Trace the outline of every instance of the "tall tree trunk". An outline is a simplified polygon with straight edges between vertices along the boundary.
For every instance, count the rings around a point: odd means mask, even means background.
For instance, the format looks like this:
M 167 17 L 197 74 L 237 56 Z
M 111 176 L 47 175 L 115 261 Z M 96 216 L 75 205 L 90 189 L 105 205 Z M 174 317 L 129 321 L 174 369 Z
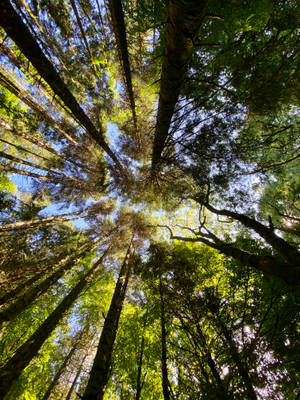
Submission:
M 47 82 L 54 92 L 54 93 L 58 95 L 72 112 L 74 116 L 85 128 L 87 132 L 102 148 L 114 162 L 119 171 L 125 176 L 127 175 L 123 169 L 118 159 L 107 144 L 104 138 L 104 133 L 101 129 L 100 133 L 83 110 L 58 74 L 50 61 L 45 56 L 34 38 L 20 17 L 16 12 L 8 0 L 2 0 L 0 11 L 0 23 L 6 32 L 17 45 L 26 57 L 36 69 L 44 80 Z
M 43 90 L 43 95 L 47 97 L 50 102 L 55 101 L 58 107 L 62 108 L 66 113 L 72 116 L 70 112 L 60 99 L 55 97 L 44 82 L 44 81 L 37 79 L 35 72 L 30 66 L 26 64 L 22 58 L 16 55 L 12 49 L 7 46 L 4 42 L 0 43 L 0 48 L 1 52 L 7 56 L 11 63 L 21 71 L 26 71 L 30 75 L 31 79 L 34 79 L 39 89 L 42 88 Z
M 147 315 L 146 313 L 143 327 L 143 331 L 142 336 L 141 345 L 138 363 L 137 383 L 137 386 L 135 400 L 139 400 L 140 399 L 143 383 L 141 380 L 142 371 L 143 359 L 144 352 L 145 338 L 145 332 L 147 319 L 148 309 L 147 311 Z
M 78 344 L 84 334 L 85 326 L 78 336 L 74 338 L 74 342 L 69 352 L 65 358 L 63 362 L 57 371 L 53 379 L 44 395 L 43 394 L 42 400 L 48 400 L 48 399 L 51 395 L 53 390 L 61 376 L 64 372 L 68 364 L 76 350 L 77 350 Z
M 194 44 L 205 16 L 208 0 L 170 0 L 168 3 L 168 22 L 165 37 L 165 43 L 164 58 L 162 68 L 159 101 L 152 157 L 152 175 L 155 175 L 168 134 L 171 121 L 183 82 L 188 63 L 193 52 Z
M 67 161 L 78 167 L 82 168 L 83 170 L 87 170 L 91 172 L 95 172 L 95 168 L 87 166 L 77 162 L 61 153 L 56 150 L 50 146 L 46 144 L 34 137 L 28 134 L 29 133 L 22 132 L 15 127 L 11 126 L 9 122 L 5 120 L 1 115 L 0 117 L 0 126 L 2 127 L 13 134 L 23 138 L 28 141 L 36 145 L 41 148 L 42 148 L 55 155 L 62 159 Z
M 242 358 L 239 352 L 236 344 L 232 338 L 231 334 L 222 319 L 221 315 L 217 313 L 215 309 L 208 304 L 209 311 L 211 312 L 212 318 L 219 330 L 222 334 L 221 338 L 223 341 L 225 346 L 229 348 L 231 357 L 235 363 L 237 367 L 240 376 L 244 382 L 247 396 L 247 399 L 258 400 L 255 392 L 253 386 L 248 370 L 247 366 L 245 362 Z
M 86 36 L 81 20 L 76 4 L 76 0 L 70 0 L 76 19 L 77 23 L 79 27 L 84 44 L 87 50 L 93 72 L 96 79 L 99 91 L 101 93 L 103 89 L 103 86 L 101 80 L 100 80 L 96 65 L 93 62 L 93 56 L 89 45 Z
M 40 296 L 46 292 L 49 288 L 69 270 L 75 265 L 89 252 L 94 250 L 99 244 L 103 239 L 97 242 L 94 245 L 86 247 L 83 251 L 78 254 L 72 254 L 63 259 L 58 265 L 62 265 L 53 273 L 47 277 L 41 282 L 34 286 L 28 289 L 22 296 L 18 298 L 4 310 L 0 312 L 0 330 L 9 323 L 9 322 L 15 318 L 23 311 L 35 300 Z
M 6 231 L 12 231 L 22 229 L 20 230 L 25 229 L 32 226 L 44 225 L 44 223 L 52 222 L 53 221 L 54 223 L 59 222 L 63 222 L 68 221 L 73 219 L 64 218 L 73 215 L 80 215 L 85 213 L 89 211 L 90 207 L 87 208 L 82 210 L 81 210 L 62 214 L 48 217 L 34 219 L 23 221 L 19 221 L 2 225 L 0 225 L 0 233 Z
M 139 400 L 141 395 L 142 386 L 141 377 L 142 370 L 143 358 L 144 346 L 145 338 L 144 334 L 143 334 L 141 342 L 141 346 L 139 360 L 138 365 L 137 384 L 137 386 L 135 400 Z
M 161 355 L 162 377 L 162 386 L 163 390 L 164 400 L 170 400 L 169 381 L 168 377 L 167 360 L 166 336 L 165 319 L 165 305 L 163 293 L 163 288 L 161 276 L 160 277 L 159 286 L 160 300 L 160 304 L 161 312 L 160 316 L 161 322 Z
M 9 391 L 14 382 L 16 381 L 22 372 L 37 354 L 45 341 L 52 333 L 63 316 L 66 311 L 68 311 L 81 292 L 85 287 L 88 284 L 98 271 L 107 253 L 107 249 L 102 256 L 79 281 L 70 292 L 32 335 L 16 352 L 12 358 L 0 369 L 0 395 L 4 397 Z
M 70 134 L 65 131 L 64 127 L 62 127 L 60 123 L 55 122 L 54 120 L 41 104 L 37 102 L 35 98 L 24 88 L 10 76 L 9 76 L 2 70 L 0 70 L 0 81 L 1 85 L 7 89 L 27 105 L 34 111 L 52 127 L 56 130 L 68 140 L 73 144 L 77 145 L 79 144 Z
M 70 400 L 71 397 L 73 393 L 75 386 L 82 371 L 82 368 L 86 359 L 89 354 L 89 348 L 88 351 L 87 351 L 82 359 L 80 364 L 77 370 L 76 374 L 68 391 L 67 395 L 64 400 Z
M 48 172 L 50 174 L 55 178 L 58 177 L 58 179 L 66 180 L 68 181 L 72 181 L 78 185 L 83 185 L 87 182 L 84 180 L 79 178 L 75 178 L 71 176 L 69 176 L 63 173 L 55 171 L 55 170 L 44 167 L 39 165 L 19 158 L 9 154 L 0 151 L 0 157 L 10 160 L 19 164 L 25 165 L 37 169 Z
M 219 210 L 207 203 L 204 203 L 204 205 L 207 209 L 216 214 L 226 216 L 234 219 L 240 222 L 248 228 L 252 229 L 265 239 L 267 243 L 271 245 L 274 250 L 275 250 L 292 265 L 299 266 L 300 264 L 300 254 L 295 247 L 291 246 L 288 242 L 276 235 L 273 227 L 268 227 L 252 218 L 248 217 L 247 215 L 223 209 Z
M 261 271 L 279 278 L 288 284 L 300 289 L 300 266 L 295 266 L 279 260 L 275 257 L 267 255 L 256 255 L 240 249 L 229 243 L 223 242 L 210 233 L 210 236 L 216 238 L 214 242 L 203 237 L 189 238 L 173 235 L 170 230 L 171 235 L 170 238 L 176 240 L 192 242 L 200 242 L 205 244 L 212 248 L 213 248 L 228 256 L 232 257 L 240 262 L 244 265 L 253 267 Z
M 132 84 L 131 73 L 129 58 L 127 42 L 126 31 L 123 11 L 122 4 L 120 0 L 109 0 L 108 2 L 111 15 L 112 24 L 115 36 L 120 60 L 123 70 L 127 92 L 132 112 L 135 129 L 137 130 L 137 120 L 135 107 L 135 103 Z
M 108 313 L 106 317 L 100 338 L 98 348 L 85 392 L 82 398 L 84 400 L 102 400 L 109 377 L 109 373 L 111 362 L 113 348 L 117 332 L 119 320 L 126 292 L 128 282 L 131 270 L 130 260 L 132 249 L 132 241 L 131 241 L 119 273 L 119 276 L 115 288 Z
M 22 152 L 25 152 L 35 157 L 35 158 L 39 158 L 48 163 L 52 161 L 52 160 L 43 156 L 39 154 L 34 152 L 27 148 L 13 143 L 6 140 L 2 138 L 0 138 L 0 141 L 3 143 L 7 144 L 12 147 L 13 147 L 18 150 Z

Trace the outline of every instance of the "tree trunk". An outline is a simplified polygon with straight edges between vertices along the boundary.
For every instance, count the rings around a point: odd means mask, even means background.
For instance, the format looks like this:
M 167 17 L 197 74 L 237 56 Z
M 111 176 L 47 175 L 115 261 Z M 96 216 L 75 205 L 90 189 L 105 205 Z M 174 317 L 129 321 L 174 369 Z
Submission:
M 46 168 L 48 167 L 43 167 L 39 165 L 19 158 L 9 154 L 0 151 L 0 157 L 10 160 L 19 164 L 25 165 L 37 169 L 48 172 L 50 174 L 54 176 L 54 179 L 56 179 L 56 174 L 58 178 L 65 181 L 74 182 L 74 184 L 85 185 L 86 181 L 82 179 L 78 178 L 75 178 L 71 176 L 65 175 L 64 173 L 58 172 L 52 169 Z
M 0 70 L 0 82 L 2 86 L 3 86 L 27 105 L 52 127 L 56 130 L 72 143 L 78 145 L 79 143 L 68 133 L 65 130 L 61 125 L 53 120 L 53 119 L 41 104 L 37 102 L 35 98 L 31 96 L 31 94 L 24 88 L 19 86 L 21 85 L 15 81 L 12 77 L 7 75 L 3 70 Z
M 234 341 L 231 337 L 231 335 L 226 326 L 221 320 L 220 316 L 217 316 L 217 324 L 219 325 L 222 332 L 226 340 L 224 344 L 227 344 L 230 350 L 230 354 L 236 365 L 239 373 L 244 382 L 247 395 L 247 398 L 253 400 L 258 400 L 252 384 L 250 376 L 249 377 L 248 369 L 245 363 L 242 359 L 239 353 L 236 345 Z
M 232 257 L 240 262 L 244 265 L 253 267 L 261 271 L 279 278 L 288 284 L 300 289 L 300 267 L 296 267 L 280 260 L 272 256 L 259 255 L 253 254 L 235 247 L 232 244 L 223 242 L 217 239 L 215 243 L 203 237 L 187 238 L 171 234 L 171 239 L 192 242 L 200 242 L 205 244 L 212 248 L 213 248 L 228 256 Z
M 27 133 L 22 132 L 16 128 L 11 126 L 8 121 L 7 121 L 0 116 L 0 124 L 4 129 L 9 131 L 13 134 L 23 138 L 28 141 L 36 145 L 41 148 L 42 148 L 55 155 L 62 159 L 67 161 L 80 168 L 84 170 L 87 170 L 91 172 L 95 172 L 95 168 L 87 166 L 77 162 L 61 153 L 56 150 L 48 145 L 44 143 L 32 136 Z
M 75 377 L 72 382 L 70 389 L 68 391 L 67 395 L 64 400 L 70 400 L 71 397 L 74 390 L 76 384 L 81 373 L 82 369 L 83 366 L 86 359 L 89 354 L 89 348 L 88 350 L 85 354 L 77 370 Z
M 0 11 L 0 23 L 6 32 L 17 45 L 26 57 L 36 69 L 44 80 L 48 83 L 51 88 L 63 101 L 72 112 L 74 116 L 85 128 L 87 132 L 102 148 L 114 162 L 120 172 L 126 175 L 119 161 L 105 141 L 103 132 L 96 129 L 92 122 L 83 110 L 58 74 L 50 61 L 45 56 L 36 41 L 27 28 L 8 0 L 2 0 Z
M 62 102 L 59 98 L 53 97 L 53 94 L 42 80 L 38 80 L 35 73 L 30 66 L 25 63 L 23 59 L 15 54 L 12 49 L 7 46 L 3 41 L 0 45 L 0 51 L 7 56 L 11 63 L 24 73 L 25 70 L 29 74 L 32 79 L 34 79 L 39 89 L 42 88 L 43 90 L 43 95 L 47 97 L 50 102 L 55 101 L 56 104 L 61 108 L 68 114 L 72 117 L 72 115 L 65 105 Z
M 160 314 L 161 324 L 161 355 L 162 377 L 162 386 L 163 390 L 164 400 L 170 400 L 169 382 L 168 378 L 167 359 L 166 337 L 165 320 L 165 306 L 163 294 L 163 287 L 162 283 L 161 276 L 160 277 L 159 285 L 161 316 Z
M 104 395 L 106 385 L 108 381 L 113 348 L 117 332 L 119 320 L 126 292 L 127 286 L 131 271 L 130 260 L 132 250 L 132 241 L 131 241 L 124 259 L 115 288 L 108 313 L 105 320 L 99 343 L 98 348 L 85 392 L 82 398 L 84 400 L 102 400 Z
M 127 92 L 130 103 L 135 128 L 137 131 L 137 121 L 133 91 L 129 58 L 127 42 L 126 31 L 122 6 L 121 0 L 110 0 L 108 2 L 111 15 L 112 24 L 115 36 L 120 60 L 123 70 Z
M 230 217 L 240 222 L 248 228 L 252 229 L 265 239 L 267 243 L 271 245 L 274 250 L 275 250 L 292 265 L 300 266 L 300 255 L 296 248 L 292 246 L 287 242 L 283 239 L 277 236 L 272 228 L 268 227 L 252 218 L 251 218 L 244 214 L 242 214 L 228 210 L 220 210 L 216 209 L 208 203 L 204 203 L 204 205 L 207 209 L 216 214 Z
M 51 395 L 53 390 L 61 376 L 64 372 L 68 364 L 76 350 L 78 346 L 78 343 L 82 337 L 84 333 L 84 329 L 83 329 L 75 340 L 75 342 L 56 373 L 53 379 L 44 395 L 43 394 L 42 400 L 48 400 L 48 399 Z
M 66 213 L 54 216 L 46 217 L 23 221 L 17 221 L 17 222 L 0 225 L 0 234 L 1 236 L 1 232 L 8 231 L 13 231 L 21 229 L 27 229 L 28 227 L 42 225 L 49 222 L 59 223 L 67 221 L 71 221 L 72 219 L 65 218 L 65 217 L 73 215 L 80 215 L 85 213 L 89 211 L 90 207 L 86 208 L 86 209 L 73 212 Z
M 165 37 L 165 50 L 161 76 L 160 92 L 158 109 L 152 156 L 152 175 L 155 175 L 168 134 L 171 121 L 183 82 L 188 63 L 193 52 L 195 40 L 197 37 L 205 16 L 208 0 L 170 0 L 168 3 L 168 22 Z
M 137 384 L 137 386 L 135 400 L 139 400 L 141 395 L 142 385 L 141 378 L 143 359 L 144 345 L 145 341 L 145 337 L 144 332 L 142 338 L 141 342 L 141 346 L 139 360 L 138 365 Z
M 102 256 L 79 281 L 70 292 L 40 326 L 22 346 L 18 349 L 14 355 L 0 370 L 0 395 L 4 398 L 13 384 L 18 378 L 22 372 L 37 354 L 45 341 L 52 333 L 63 316 L 66 311 L 68 311 L 83 289 L 91 280 L 99 269 L 108 251 L 107 249 Z
M 34 152 L 27 148 L 13 143 L 6 140 L 2 138 L 0 138 L 0 141 L 3 143 L 7 144 L 12 147 L 13 147 L 18 150 L 22 152 L 25 152 L 35 157 L 35 158 L 39 158 L 48 163 L 52 161 L 52 160 Z
M 100 241 L 92 246 L 88 246 L 84 245 L 85 249 L 81 253 L 73 255 L 73 254 L 68 256 L 59 263 L 60 267 L 53 273 L 41 282 L 35 286 L 30 288 L 19 298 L 7 307 L 4 311 L 0 312 L 0 330 L 9 323 L 9 322 L 15 318 L 23 311 L 35 300 L 40 296 L 46 292 L 49 288 L 69 270 L 75 265 L 90 251 L 92 251 L 99 245 Z

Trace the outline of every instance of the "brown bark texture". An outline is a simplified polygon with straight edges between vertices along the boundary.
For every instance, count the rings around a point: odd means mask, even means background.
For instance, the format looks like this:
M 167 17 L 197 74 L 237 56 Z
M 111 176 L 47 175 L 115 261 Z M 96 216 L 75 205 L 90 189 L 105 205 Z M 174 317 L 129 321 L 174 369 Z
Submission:
M 17 45 L 26 57 L 28 59 L 51 88 L 63 101 L 67 107 L 71 110 L 74 116 L 85 128 L 87 132 L 102 148 L 114 162 L 119 171 L 124 172 L 122 167 L 119 161 L 106 142 L 104 138 L 104 133 L 97 130 L 90 119 L 85 113 L 56 71 L 53 65 L 45 56 L 34 38 L 31 34 L 28 29 L 12 6 L 9 0 L 4 0 L 1 2 L 0 13 L 0 24 L 9 36 Z
M 88 284 L 99 269 L 108 251 L 105 251 L 103 255 L 88 271 L 79 281 L 66 297 L 61 302 L 40 326 L 22 346 L 18 349 L 14 355 L 0 370 L 0 397 L 4 398 L 9 391 L 13 384 L 18 378 L 26 367 L 37 354 L 45 341 L 52 333 L 63 316 L 66 311 L 68 311 L 83 289 Z
M 81 399 L 86 400 L 102 400 L 109 377 L 110 368 L 113 348 L 117 332 L 119 320 L 125 296 L 131 268 L 130 263 L 131 250 L 132 244 L 130 244 L 120 270 L 118 279 L 115 288 L 108 313 L 106 317 L 100 338 L 98 348 L 85 392 Z
M 152 157 L 152 175 L 156 172 L 168 134 L 171 121 L 183 82 L 185 75 L 188 63 L 193 52 L 194 44 L 205 16 L 208 0 L 170 0 L 168 7 L 168 20 L 165 38 L 165 50 L 162 68 L 159 101 Z

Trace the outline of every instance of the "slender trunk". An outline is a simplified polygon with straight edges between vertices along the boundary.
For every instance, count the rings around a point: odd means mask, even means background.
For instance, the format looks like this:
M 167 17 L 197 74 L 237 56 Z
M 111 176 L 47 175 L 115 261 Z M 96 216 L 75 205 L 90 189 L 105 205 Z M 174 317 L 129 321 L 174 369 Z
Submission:
M 81 186 L 81 184 L 85 184 L 86 182 L 82 180 L 82 182 L 72 179 L 73 180 L 64 178 L 66 179 L 60 178 L 58 175 L 57 177 L 53 176 L 48 176 L 39 174 L 25 170 L 18 169 L 14 167 L 8 165 L 4 165 L 0 164 L 0 170 L 3 170 L 12 173 L 23 175 L 34 178 L 62 185 L 66 187 L 70 187 L 72 188 L 77 187 L 77 188 Z M 87 190 L 86 184 L 83 188 L 85 190 Z
M 26 89 L 20 86 L 20 84 L 15 81 L 12 77 L 7 75 L 7 74 L 0 70 L 0 83 L 13 94 L 21 100 L 40 116 L 51 126 L 58 131 L 68 140 L 75 145 L 80 145 L 69 133 L 67 133 L 64 129 L 59 123 L 55 122 L 51 116 L 46 111 L 42 105 L 36 101 Z
M 51 395 L 53 390 L 61 376 L 64 372 L 68 364 L 76 350 L 78 346 L 78 343 L 84 333 L 82 329 L 78 338 L 75 338 L 75 342 L 56 373 L 53 379 L 44 395 L 43 394 L 42 400 L 48 400 L 48 399 Z
M 53 100 L 56 102 L 57 106 L 62 108 L 65 112 L 71 116 L 73 115 L 70 112 L 65 106 L 60 99 L 56 98 L 46 85 L 42 80 L 37 80 L 36 77 L 35 71 L 32 70 L 29 65 L 26 65 L 26 64 L 22 58 L 17 56 L 3 41 L 1 44 L 0 42 L 0 51 L 7 56 L 11 63 L 24 73 L 25 70 L 30 75 L 31 78 L 35 80 L 36 84 L 40 89 L 40 86 L 43 90 L 43 94 L 48 98 L 48 100 L 52 102 Z
M 48 222 L 63 222 L 72 220 L 73 219 L 64 218 L 73 215 L 80 215 L 89 211 L 90 207 L 86 208 L 86 209 L 73 212 L 66 213 L 54 216 L 47 217 L 28 220 L 24 221 L 20 221 L 3 225 L 0 226 L 0 234 L 1 236 L 1 232 L 8 231 L 12 231 L 27 228 L 32 226 L 43 225 Z
M 142 386 L 141 377 L 143 360 L 144 346 L 145 340 L 145 336 L 143 331 L 143 336 L 142 336 L 140 353 L 138 365 L 137 384 L 137 386 L 135 400 L 139 400 L 141 395 Z
M 37 158 L 39 158 L 48 163 L 53 161 L 41 155 L 34 152 L 27 148 L 13 143 L 6 140 L 2 138 L 0 138 L 0 141 L 3 143 L 7 144 L 12 147 L 20 151 L 25 152 L 32 155 Z
M 159 285 L 161 316 L 160 314 L 161 320 L 161 355 L 162 377 L 162 386 L 163 390 L 164 400 L 170 400 L 169 381 L 168 377 L 167 360 L 166 336 L 165 321 L 165 306 L 163 292 L 163 287 L 162 283 L 161 276 L 160 277 Z
M 8 0 L 2 0 L 0 11 L 0 23 L 6 32 L 17 45 L 26 57 L 36 69 L 44 80 L 48 83 L 51 88 L 62 100 L 71 111 L 74 116 L 85 128 L 87 132 L 102 148 L 114 162 L 119 171 L 125 176 L 127 175 L 123 169 L 118 159 L 107 144 L 104 138 L 104 131 L 98 131 L 76 100 L 56 71 L 52 64 L 45 56 L 34 38 L 20 17 L 16 12 Z
M 258 400 L 252 384 L 251 379 L 248 372 L 248 369 L 245 363 L 242 359 L 235 343 L 231 336 L 231 335 L 226 326 L 218 315 L 218 324 L 227 342 L 224 343 L 228 345 L 230 350 L 230 354 L 236 365 L 239 373 L 244 382 L 247 395 L 247 398 L 253 400 Z
M 21 164 L 32 167 L 33 168 L 48 172 L 48 173 L 52 175 L 56 178 L 55 174 L 56 175 L 61 179 L 69 181 L 72 181 L 77 184 L 83 185 L 87 182 L 84 180 L 79 178 L 75 178 L 73 177 L 46 167 L 43 167 L 39 165 L 19 158 L 9 154 L 0 151 L 0 157 L 10 160 L 19 164 Z
M 212 248 L 213 248 L 228 256 L 232 257 L 240 262 L 244 265 L 253 267 L 265 273 L 275 276 L 279 278 L 288 284 L 300 289 L 300 266 L 296 267 L 280 260 L 272 256 L 259 255 L 253 254 L 235 247 L 231 244 L 223 242 L 217 239 L 215 243 L 203 237 L 187 238 L 171 234 L 171 239 L 192 242 L 200 242 L 205 244 Z
M 76 384 L 81 373 L 82 369 L 83 366 L 86 359 L 89 354 L 87 351 L 83 358 L 78 368 L 74 379 L 73 380 L 71 385 L 68 391 L 67 395 L 64 400 L 70 400 L 70 399 L 72 395 Z
M 85 392 L 82 398 L 84 400 L 102 400 L 104 395 L 106 385 L 108 381 L 113 348 L 117 332 L 119 320 L 126 292 L 128 282 L 131 270 L 130 262 L 132 243 L 131 241 L 121 268 L 107 316 L 105 320 L 99 343 L 98 348 Z
M 207 209 L 216 214 L 230 217 L 240 222 L 248 228 L 252 229 L 260 235 L 269 244 L 284 258 L 292 265 L 299 266 L 300 264 L 300 255 L 296 248 L 292 246 L 287 242 L 283 239 L 277 236 L 274 232 L 273 227 L 268 227 L 252 218 L 248 217 L 247 215 L 238 213 L 223 209 L 224 210 L 219 210 L 207 203 L 204 203 L 204 205 Z
M 16 352 L 12 358 L 0 369 L 0 395 L 4 397 L 9 391 L 13 384 L 18 378 L 22 372 L 29 364 L 34 357 L 35 357 L 45 341 L 52 333 L 62 318 L 65 312 L 68 311 L 81 292 L 98 271 L 108 251 L 105 251 L 103 255 L 89 270 L 79 281 L 70 292 L 32 335 Z
M 108 2 L 111 16 L 112 24 L 116 40 L 119 56 L 123 70 L 127 92 L 130 103 L 135 128 L 137 131 L 137 120 L 135 107 L 135 103 L 132 84 L 130 63 L 129 58 L 127 42 L 126 31 L 124 16 L 121 0 L 109 0 Z
M 86 36 L 84 29 L 82 25 L 81 20 L 76 4 L 75 0 L 70 0 L 76 19 L 77 23 L 79 27 L 84 44 L 87 50 L 89 56 L 92 69 L 98 85 L 99 92 L 103 91 L 103 86 L 98 74 L 97 68 L 95 64 L 93 62 L 93 56 L 89 45 Z
M 217 389 L 219 393 L 219 396 L 221 396 L 225 399 L 229 399 L 230 397 L 228 393 L 227 394 L 227 389 L 220 375 L 215 362 L 211 355 L 211 353 L 208 347 L 205 335 L 203 333 L 201 328 L 199 324 L 197 322 L 196 326 L 197 332 L 200 338 L 201 343 L 203 352 L 205 355 L 206 360 L 209 367 L 215 379 L 217 385 Z
M 152 175 L 155 175 L 168 134 L 171 121 L 185 75 L 188 62 L 193 52 L 195 40 L 197 37 L 205 16 L 208 0 L 170 0 L 168 3 L 168 22 L 165 37 L 165 43 L 164 58 L 162 67 L 160 91 L 156 125 L 153 148 L 152 159 Z
M 59 264 L 60 266 L 56 271 L 47 277 L 41 282 L 34 286 L 28 289 L 22 296 L 18 298 L 4 310 L 0 314 L 0 330 L 9 323 L 9 322 L 15 318 L 23 311 L 35 300 L 40 296 L 46 292 L 49 288 L 69 270 L 81 260 L 88 252 L 92 251 L 99 245 L 100 241 L 98 241 L 92 246 L 85 247 L 79 254 L 72 254 L 63 259 Z
M 53 148 L 27 133 L 22 132 L 16 128 L 10 125 L 9 122 L 4 119 L 0 116 L 0 126 L 4 128 L 6 130 L 18 136 L 23 138 L 31 143 L 32 143 L 39 147 L 44 149 L 49 152 L 57 156 L 62 159 L 67 161 L 80 168 L 91 172 L 95 172 L 95 168 L 92 168 L 86 165 L 84 165 L 75 161 L 71 158 L 59 152 Z

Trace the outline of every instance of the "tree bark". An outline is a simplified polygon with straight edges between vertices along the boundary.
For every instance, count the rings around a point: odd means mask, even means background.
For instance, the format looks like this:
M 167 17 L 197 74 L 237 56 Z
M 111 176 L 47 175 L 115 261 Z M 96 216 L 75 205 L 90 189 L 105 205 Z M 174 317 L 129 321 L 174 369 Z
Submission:
M 95 169 L 77 162 L 61 153 L 56 150 L 48 145 L 28 134 L 29 133 L 22 132 L 16 128 L 11 126 L 8 121 L 7 121 L 0 116 L 0 126 L 1 126 L 6 130 L 12 133 L 13 134 L 23 138 L 31 143 L 32 143 L 40 147 L 62 159 L 67 161 L 80 168 L 84 170 L 88 170 L 90 172 L 95 172 Z
M 137 384 L 137 386 L 135 400 L 139 400 L 140 398 L 142 387 L 141 376 L 142 370 L 143 358 L 144 346 L 145 338 L 144 334 L 143 334 L 141 342 L 141 346 L 139 360 L 138 365 Z
M 161 356 L 162 378 L 162 385 L 164 400 L 170 400 L 169 381 L 168 377 L 167 360 L 166 336 L 165 319 L 165 305 L 163 293 L 163 287 L 161 277 L 160 275 L 159 285 L 160 301 L 160 308 L 161 314 L 160 312 L 161 326 Z
M 196 242 L 201 242 L 216 250 L 241 262 L 241 264 L 253 267 L 263 272 L 277 277 L 288 284 L 300 289 L 300 266 L 295 266 L 279 260 L 273 256 L 265 255 L 259 255 L 253 254 L 235 247 L 233 244 L 223 242 L 220 240 L 213 242 L 203 237 L 190 238 L 173 235 L 170 230 L 171 235 L 171 239 L 183 241 Z
M 94 246 L 89 246 L 83 249 L 83 251 L 78 254 L 72 254 L 63 259 L 58 265 L 62 265 L 53 273 L 47 277 L 41 282 L 35 286 L 28 289 L 22 296 L 18 298 L 4 310 L 0 314 L 0 330 L 9 323 L 9 322 L 15 318 L 23 311 L 35 300 L 44 293 L 59 279 L 69 270 L 75 265 L 90 251 L 92 251 L 99 245 L 100 241 L 93 245 Z
M 87 351 L 84 356 L 78 368 L 74 379 L 73 380 L 71 385 L 68 391 L 67 395 L 64 400 L 70 400 L 71 397 L 74 390 L 76 384 L 81 373 L 82 369 L 82 368 L 87 357 L 89 353 L 89 351 Z
M 79 337 L 75 338 L 75 342 L 68 353 L 63 362 L 57 371 L 53 379 L 44 395 L 43 394 L 42 400 L 48 400 L 48 399 L 51 395 L 53 390 L 61 376 L 64 372 L 68 364 L 76 350 L 78 345 L 78 343 L 82 336 L 83 336 L 84 330 L 82 330 L 79 335 Z
M 84 275 L 70 292 L 40 326 L 35 332 L 17 351 L 14 355 L 0 370 L 0 396 L 4 397 L 9 391 L 13 384 L 18 378 L 26 367 L 37 354 L 45 341 L 51 334 L 63 316 L 66 311 L 68 311 L 83 289 L 91 280 L 99 269 L 108 251 L 105 251 L 101 258 L 90 268 L 88 272 Z
M 127 286 L 131 271 L 130 259 L 132 248 L 132 241 L 131 241 L 124 259 L 115 288 L 108 313 L 105 320 L 99 343 L 98 348 L 85 392 L 81 399 L 86 400 L 102 400 L 109 377 L 109 373 L 113 349 L 118 327 L 119 320 L 126 292 Z
M 252 384 L 251 379 L 248 372 L 248 369 L 241 357 L 239 353 L 236 345 L 234 341 L 231 336 L 231 335 L 226 326 L 221 319 L 219 315 L 214 319 L 219 326 L 221 331 L 223 335 L 226 340 L 224 344 L 228 346 L 230 350 L 230 354 L 236 365 L 239 373 L 244 382 L 247 395 L 247 398 L 253 400 L 258 400 Z
M 53 120 L 53 119 L 41 104 L 36 101 L 26 89 L 20 86 L 20 84 L 15 81 L 11 76 L 7 76 L 4 72 L 0 70 L 0 81 L 1 85 L 7 89 L 24 103 L 30 107 L 34 111 L 45 121 L 52 127 L 56 130 L 74 145 L 80 144 L 68 133 L 65 130 L 61 125 Z
M 248 217 L 247 215 L 223 209 L 224 210 L 219 210 L 207 203 L 202 204 L 209 210 L 217 215 L 221 215 L 229 217 L 234 219 L 240 222 L 248 228 L 252 229 L 265 239 L 267 243 L 271 245 L 274 250 L 275 250 L 292 265 L 300 266 L 300 255 L 296 248 L 292 246 L 287 242 L 283 239 L 277 236 L 274 232 L 274 230 L 268 227 L 252 218 Z
M 131 70 L 130 66 L 125 25 L 124 16 L 121 0 L 110 0 L 108 2 L 111 15 L 112 24 L 116 40 L 120 60 L 123 70 L 127 92 L 130 103 L 135 128 L 137 131 L 137 121 L 135 105 L 131 75 Z
M 54 93 L 58 95 L 72 112 L 74 116 L 85 128 L 87 132 L 102 148 L 114 162 L 116 166 L 123 175 L 126 176 L 120 162 L 105 141 L 103 131 L 98 131 L 83 110 L 58 74 L 50 61 L 45 56 L 36 41 L 27 28 L 8 0 L 3 0 L 0 9 L 0 20 L 1 25 L 6 32 L 17 45 L 23 53 L 36 69 L 44 80 L 45 80 L 54 92 Z
M 164 58 L 162 68 L 159 101 L 152 157 L 152 175 L 155 175 L 168 134 L 171 121 L 183 82 L 188 63 L 193 52 L 194 44 L 205 16 L 208 0 L 170 0 L 168 4 L 168 22 L 165 37 L 165 43 Z
M 72 215 L 80 215 L 86 213 L 90 210 L 90 206 L 88 208 L 81 210 L 62 214 L 48 217 L 34 219 L 22 221 L 17 221 L 17 222 L 0 225 L 0 234 L 1 236 L 1 232 L 10 231 L 20 230 L 29 228 L 30 227 L 35 226 L 42 225 L 49 222 L 58 223 L 73 220 L 71 219 L 65 218 Z

